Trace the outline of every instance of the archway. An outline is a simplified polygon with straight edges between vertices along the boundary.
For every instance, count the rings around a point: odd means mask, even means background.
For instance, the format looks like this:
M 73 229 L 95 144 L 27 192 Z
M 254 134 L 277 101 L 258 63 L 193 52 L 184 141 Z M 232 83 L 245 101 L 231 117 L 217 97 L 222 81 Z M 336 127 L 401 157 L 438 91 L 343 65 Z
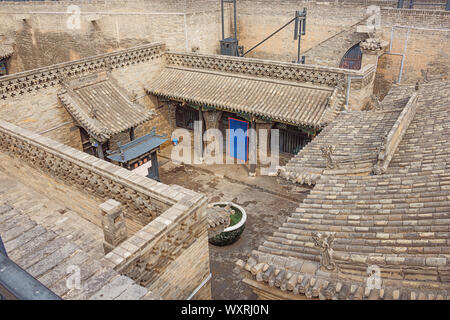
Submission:
M 345 54 L 341 60 L 339 67 L 341 68 L 357 70 L 361 69 L 362 53 L 359 42 L 357 44 L 351 47 Z

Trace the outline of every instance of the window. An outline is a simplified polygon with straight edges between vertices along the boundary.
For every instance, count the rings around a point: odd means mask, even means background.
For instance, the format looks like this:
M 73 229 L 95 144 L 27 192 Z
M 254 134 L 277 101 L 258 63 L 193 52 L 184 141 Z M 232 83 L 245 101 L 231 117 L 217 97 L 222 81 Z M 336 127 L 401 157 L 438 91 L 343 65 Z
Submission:
M 361 69 L 362 53 L 359 43 L 349 49 L 346 53 L 342 59 L 339 67 L 341 68 L 357 70 Z
M 0 59 L 0 76 L 3 76 L 7 74 L 7 66 L 6 59 Z
M 199 119 L 199 114 L 198 110 L 195 109 L 190 107 L 184 106 L 177 106 L 176 111 L 176 124 L 178 127 L 185 128 L 190 130 L 194 130 L 194 121 L 198 121 Z
M 285 125 L 278 125 L 279 133 L 279 147 L 281 153 L 296 154 L 311 140 L 308 135 L 301 131 L 293 127 Z

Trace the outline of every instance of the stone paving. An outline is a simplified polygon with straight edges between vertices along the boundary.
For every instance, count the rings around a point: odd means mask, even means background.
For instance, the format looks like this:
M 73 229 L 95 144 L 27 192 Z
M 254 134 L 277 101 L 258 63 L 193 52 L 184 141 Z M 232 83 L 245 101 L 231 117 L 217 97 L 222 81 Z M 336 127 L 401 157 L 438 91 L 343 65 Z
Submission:
M 153 299 L 152 293 L 135 283 L 129 278 L 119 274 L 103 262 L 103 231 L 99 227 L 84 219 L 72 211 L 68 210 L 56 201 L 52 200 L 9 177 L 4 173 L 0 171 L 0 234 L 5 245 L 9 258 L 63 299 L 112 299 L 116 300 L 125 299 Z M 70 288 L 67 281 L 77 267 L 79 267 L 81 288 Z
M 63 205 L 52 199 L 50 199 L 17 181 L 0 172 L 0 203 L 6 202 L 48 230 L 52 231 L 78 245 L 93 259 L 99 259 L 104 256 L 103 247 L 103 232 L 101 228 L 81 217 L 76 213 L 68 209 Z
M 240 175 L 244 181 L 236 180 L 206 172 L 203 168 L 195 168 L 191 166 L 176 165 L 168 160 L 160 158 L 161 167 L 160 172 L 162 182 L 168 184 L 177 184 L 204 194 L 208 197 L 210 202 L 231 201 L 241 206 L 246 210 L 248 217 L 245 229 L 240 239 L 230 246 L 220 247 L 210 245 L 210 255 L 212 278 L 212 299 L 257 299 L 256 295 L 243 283 L 238 268 L 234 265 L 237 260 L 247 256 L 253 248 L 257 247 L 263 239 L 279 227 L 284 222 L 290 211 L 294 210 L 307 194 L 309 189 L 302 188 L 303 193 L 291 192 L 285 187 L 285 194 L 288 198 L 275 195 L 265 188 L 270 186 L 267 179 L 272 179 L 274 188 L 280 188 L 275 177 L 259 177 L 253 178 L 254 187 L 245 182 L 248 178 L 244 175 Z M 226 170 L 230 172 L 243 170 L 241 165 L 228 165 Z M 290 200 L 289 198 L 298 199 L 297 201 Z M 258 183 L 260 178 L 264 182 Z

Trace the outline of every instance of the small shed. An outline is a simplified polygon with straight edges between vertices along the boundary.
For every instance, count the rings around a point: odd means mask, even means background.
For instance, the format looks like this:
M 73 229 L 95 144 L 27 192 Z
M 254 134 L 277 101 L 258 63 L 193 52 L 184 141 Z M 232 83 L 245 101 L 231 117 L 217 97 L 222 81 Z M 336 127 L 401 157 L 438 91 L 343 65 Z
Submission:
M 107 150 L 107 157 L 111 162 L 135 172 L 138 174 L 160 181 L 159 174 L 159 166 L 157 156 L 157 152 L 162 144 L 167 140 L 164 135 L 157 135 L 154 127 L 149 134 L 138 138 L 123 145 L 118 144 L 118 149 L 113 151 Z

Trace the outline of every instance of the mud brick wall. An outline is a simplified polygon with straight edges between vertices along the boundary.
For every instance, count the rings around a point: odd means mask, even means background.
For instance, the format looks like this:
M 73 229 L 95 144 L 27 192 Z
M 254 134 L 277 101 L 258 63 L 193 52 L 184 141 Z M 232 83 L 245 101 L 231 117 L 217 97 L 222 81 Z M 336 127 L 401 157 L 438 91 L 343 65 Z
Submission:
M 43 135 L 50 138 L 55 139 L 62 143 L 73 147 L 82 150 L 80 133 L 74 120 L 58 100 L 57 93 L 61 87 L 58 85 L 43 89 L 37 92 L 28 93 L 9 98 L 4 100 L 0 98 L 0 118 L 24 128 Z
M 18 3 L 2 2 L 0 9 L 0 42 L 13 43 L 15 53 L 9 63 L 10 73 L 26 70 L 118 50 L 156 41 L 164 41 L 170 50 L 192 51 L 193 46 L 206 53 L 218 53 L 221 34 L 220 3 L 216 1 L 169 0 L 165 1 L 153 0 L 149 1 L 124 1 L 107 1 L 51 1 Z M 77 5 L 81 11 L 80 29 L 68 29 L 67 22 L 69 17 L 66 13 L 70 5 Z M 94 23 L 88 20 L 94 16 L 99 17 Z
M 429 6 L 424 9 L 396 9 L 396 1 L 368 1 L 358 0 L 322 1 L 240 0 L 238 4 L 238 37 L 241 45 L 248 49 L 262 40 L 287 22 L 293 17 L 296 10 L 301 10 L 305 7 L 308 13 L 306 35 L 302 36 L 301 51 L 307 57 L 306 63 L 316 63 L 329 66 L 338 66 L 340 59 L 351 46 L 361 40 L 361 36 L 351 31 L 353 26 L 366 16 L 366 11 L 369 5 L 378 5 L 381 9 L 381 23 L 384 40 L 389 41 L 393 26 L 407 26 L 423 29 L 410 29 L 401 83 L 412 83 L 423 78 L 421 70 L 427 71 L 431 74 L 448 74 L 448 66 L 450 47 L 450 13 L 442 10 L 443 6 L 437 7 Z M 297 42 L 293 40 L 293 25 L 286 28 L 250 53 L 248 57 L 253 57 L 283 61 L 295 61 L 297 53 Z M 379 60 L 377 74 L 375 82 L 375 93 L 382 99 L 393 83 L 398 80 L 398 75 L 400 71 L 401 56 L 384 54 Z M 391 52 L 402 53 L 407 30 L 403 28 L 396 28 L 394 32 L 393 48 Z M 447 29 L 447 31 L 441 30 L 425 30 L 428 29 Z M 345 42 L 349 48 L 342 47 Z
M 391 41 L 391 53 L 404 54 L 403 69 L 401 69 L 401 63 L 402 57 L 398 55 L 385 54 L 380 57 L 378 62 L 377 75 L 375 82 L 375 92 L 381 99 L 386 95 L 392 83 L 397 82 L 401 72 L 401 78 L 400 83 L 411 83 L 424 80 L 423 73 L 427 73 L 430 77 L 437 76 L 447 79 L 450 69 L 448 62 L 450 58 L 450 12 L 444 11 L 422 10 L 409 10 L 383 9 L 381 20 L 384 40 Z
M 355 24 L 365 17 L 367 4 L 346 4 L 330 2 L 300 1 L 286 0 L 287 1 L 251 0 L 240 0 L 238 4 L 238 35 L 241 45 L 244 45 L 244 49 L 249 49 L 293 18 L 296 10 L 307 9 L 307 18 L 306 35 L 302 36 L 301 49 L 302 53 L 314 47 Z M 297 58 L 297 41 L 293 40 L 294 25 L 292 24 L 250 53 L 248 57 L 255 57 L 290 62 Z

